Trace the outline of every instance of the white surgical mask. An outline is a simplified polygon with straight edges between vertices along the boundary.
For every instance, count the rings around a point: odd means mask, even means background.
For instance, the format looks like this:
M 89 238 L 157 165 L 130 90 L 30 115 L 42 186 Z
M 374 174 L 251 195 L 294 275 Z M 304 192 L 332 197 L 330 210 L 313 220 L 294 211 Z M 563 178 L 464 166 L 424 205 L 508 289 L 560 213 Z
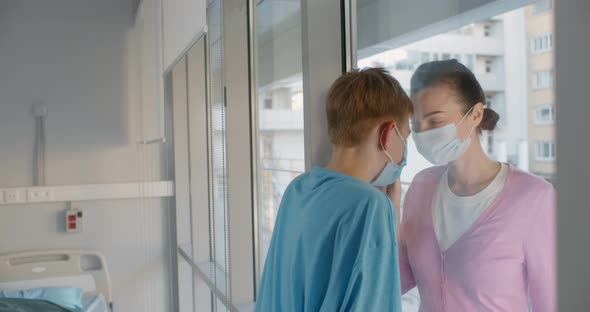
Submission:
M 470 112 L 474 108 L 472 107 L 456 125 L 452 123 L 445 126 L 425 131 L 412 133 L 418 152 L 430 162 L 436 165 L 445 165 L 460 158 L 471 144 L 471 137 L 474 127 L 472 127 L 467 138 L 462 142 L 458 136 L 457 128 Z
M 399 164 L 396 164 L 391 156 L 385 149 L 381 141 L 381 146 L 384 152 L 390 160 L 385 166 L 378 176 L 371 182 L 372 185 L 377 186 L 386 186 L 392 184 L 400 178 L 403 169 L 407 163 L 407 148 L 406 143 L 396 126 L 395 129 L 398 135 L 404 146 L 404 156 L 402 160 Z

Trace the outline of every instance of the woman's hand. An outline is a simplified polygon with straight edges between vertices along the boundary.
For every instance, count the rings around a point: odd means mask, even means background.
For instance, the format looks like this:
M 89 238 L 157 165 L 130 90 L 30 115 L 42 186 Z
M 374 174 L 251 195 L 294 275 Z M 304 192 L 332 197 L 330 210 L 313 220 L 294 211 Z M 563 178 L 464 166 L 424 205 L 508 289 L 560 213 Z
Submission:
M 399 210 L 401 199 L 402 191 L 401 182 L 399 179 L 394 183 L 385 187 L 385 192 L 392 202 L 397 210 Z

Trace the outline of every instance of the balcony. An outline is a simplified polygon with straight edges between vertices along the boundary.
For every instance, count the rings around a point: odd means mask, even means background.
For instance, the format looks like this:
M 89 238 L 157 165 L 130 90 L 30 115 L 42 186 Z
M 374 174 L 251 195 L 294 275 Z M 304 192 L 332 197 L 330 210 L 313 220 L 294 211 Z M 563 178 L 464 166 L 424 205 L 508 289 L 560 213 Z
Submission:
M 423 52 L 437 52 L 455 54 L 454 53 L 492 56 L 502 56 L 504 53 L 504 41 L 502 36 L 487 37 L 475 36 L 468 36 L 453 34 L 443 34 L 413 43 L 401 48 L 408 50 L 413 50 Z
M 259 116 L 259 130 L 298 130 L 302 131 L 304 128 L 304 119 L 303 110 L 279 109 L 261 109 Z
M 480 83 L 482 87 L 485 92 L 503 92 L 505 89 L 505 79 L 503 75 L 498 72 L 486 73 L 478 72 L 474 73 Z

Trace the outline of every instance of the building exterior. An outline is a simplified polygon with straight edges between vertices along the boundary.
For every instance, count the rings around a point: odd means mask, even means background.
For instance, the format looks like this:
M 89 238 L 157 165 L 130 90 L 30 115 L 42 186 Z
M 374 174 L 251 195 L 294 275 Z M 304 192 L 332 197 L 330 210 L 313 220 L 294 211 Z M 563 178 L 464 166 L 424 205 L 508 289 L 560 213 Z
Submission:
M 556 107 L 554 89 L 554 42 L 553 9 L 552 0 L 544 0 L 526 8 L 526 26 L 528 42 L 528 66 L 529 86 L 528 90 L 529 138 L 531 143 L 529 147 L 530 161 L 530 171 L 553 182 L 556 176 L 555 159 L 556 155 L 555 134 L 555 115 Z

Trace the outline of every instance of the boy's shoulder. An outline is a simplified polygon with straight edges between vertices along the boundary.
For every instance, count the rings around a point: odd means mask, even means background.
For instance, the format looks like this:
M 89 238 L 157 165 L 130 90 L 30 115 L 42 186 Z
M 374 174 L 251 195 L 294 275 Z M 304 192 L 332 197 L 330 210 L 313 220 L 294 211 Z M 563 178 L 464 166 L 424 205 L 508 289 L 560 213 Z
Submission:
M 344 174 L 328 170 L 324 168 L 319 167 L 300 175 L 292 181 L 292 185 L 300 185 L 305 184 L 308 188 L 317 190 L 321 189 L 325 191 L 327 189 L 330 191 L 339 192 L 343 195 L 351 194 L 351 193 L 363 195 L 369 198 L 375 198 L 380 199 L 387 198 L 384 193 L 368 183 Z
M 297 177 L 292 183 L 294 188 L 305 189 L 307 194 L 312 194 L 317 198 L 325 198 L 330 201 L 335 200 L 343 207 L 359 208 L 359 206 L 372 207 L 390 207 L 391 203 L 386 194 L 369 183 L 360 180 L 343 174 L 320 168 L 321 169 L 315 169 L 310 172 Z

